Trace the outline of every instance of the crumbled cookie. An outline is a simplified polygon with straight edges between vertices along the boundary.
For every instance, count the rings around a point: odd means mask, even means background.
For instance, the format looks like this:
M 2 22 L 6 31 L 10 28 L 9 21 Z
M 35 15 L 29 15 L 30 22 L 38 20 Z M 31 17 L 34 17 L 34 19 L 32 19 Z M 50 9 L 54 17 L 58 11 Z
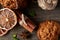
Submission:
M 26 7 L 27 3 L 27 0 L 0 0 L 0 4 L 2 4 L 2 6 L 7 8 L 14 9 L 18 9 L 20 7 Z
M 58 26 L 60 26 L 57 22 L 53 21 L 44 21 L 46 22 L 42 22 L 39 26 L 39 28 L 37 32 L 37 37 L 38 35 L 39 40 L 58 40 L 58 35 L 60 30 L 59 29 L 60 27 Z

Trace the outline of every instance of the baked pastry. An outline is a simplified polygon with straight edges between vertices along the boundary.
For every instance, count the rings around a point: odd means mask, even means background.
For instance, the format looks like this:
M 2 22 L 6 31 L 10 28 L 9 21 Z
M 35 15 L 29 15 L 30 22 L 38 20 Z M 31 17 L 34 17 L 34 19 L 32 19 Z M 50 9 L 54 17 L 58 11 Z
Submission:
M 27 0 L 0 0 L 0 4 L 2 4 L 2 6 L 7 8 L 14 9 L 18 9 L 20 7 L 24 7 L 22 8 L 26 7 L 27 3 Z
M 46 22 L 42 22 L 39 26 L 39 28 L 37 32 L 37 37 L 38 35 L 39 40 L 58 40 L 58 36 L 60 31 L 59 27 L 60 29 L 60 27 L 59 23 L 58 23 L 54 21 L 44 21 Z
M 45 10 L 51 10 L 55 9 L 56 5 L 57 7 L 58 0 L 38 0 L 38 3 L 39 7 L 40 7 Z

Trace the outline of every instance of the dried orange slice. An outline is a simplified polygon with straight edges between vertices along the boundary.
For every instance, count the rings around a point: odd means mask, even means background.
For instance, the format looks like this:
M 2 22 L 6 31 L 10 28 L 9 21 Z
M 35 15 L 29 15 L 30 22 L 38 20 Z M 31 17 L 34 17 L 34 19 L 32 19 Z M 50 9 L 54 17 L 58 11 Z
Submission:
M 5 28 L 2 28 L 0 25 L 0 36 L 6 35 L 5 34 L 9 31 Z
M 0 10 L 0 31 L 2 34 L 0 34 L 0 36 L 6 34 L 8 30 L 11 30 L 16 24 L 17 23 L 17 17 L 16 17 L 16 14 L 11 10 L 7 8 L 4 8 Z M 4 31 L 3 31 L 4 30 Z M 2 32 L 3 32 L 3 33 Z

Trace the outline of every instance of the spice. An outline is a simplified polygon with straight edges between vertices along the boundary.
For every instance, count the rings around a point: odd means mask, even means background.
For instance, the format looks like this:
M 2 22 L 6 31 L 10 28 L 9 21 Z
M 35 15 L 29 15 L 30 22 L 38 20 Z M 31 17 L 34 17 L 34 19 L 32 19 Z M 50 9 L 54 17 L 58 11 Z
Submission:
M 29 18 L 18 10 L 19 11 L 15 10 L 16 13 L 18 17 L 18 21 L 19 25 L 20 25 L 25 28 L 25 29 L 31 33 L 33 32 L 36 26 Z
M 23 31 L 20 35 L 21 38 L 23 39 L 27 39 L 31 37 L 31 34 L 29 32 L 25 31 Z

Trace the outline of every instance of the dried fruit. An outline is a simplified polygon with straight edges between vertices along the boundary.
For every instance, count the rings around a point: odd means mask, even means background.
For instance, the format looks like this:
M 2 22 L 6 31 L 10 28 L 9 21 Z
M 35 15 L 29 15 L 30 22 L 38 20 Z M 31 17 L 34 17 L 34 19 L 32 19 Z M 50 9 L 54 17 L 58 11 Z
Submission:
M 14 12 L 11 10 L 7 8 L 4 8 L 0 10 L 0 34 L 1 32 L 0 36 L 2 36 L 7 33 L 7 31 L 12 29 L 16 24 L 17 22 L 17 18 Z

